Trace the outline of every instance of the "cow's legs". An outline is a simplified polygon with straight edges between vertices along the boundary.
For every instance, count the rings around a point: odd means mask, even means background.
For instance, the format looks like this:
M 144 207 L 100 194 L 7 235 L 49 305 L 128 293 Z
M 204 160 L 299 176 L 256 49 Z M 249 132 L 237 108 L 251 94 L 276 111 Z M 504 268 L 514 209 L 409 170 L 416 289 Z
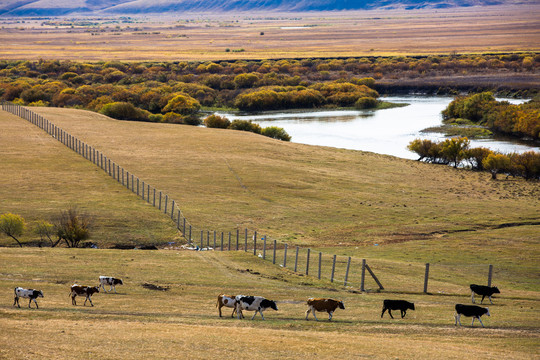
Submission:
M 461 326 L 460 317 L 461 315 L 457 313 L 455 315 L 455 325 L 456 327 L 458 323 L 458 321 L 460 326 Z
M 331 321 L 332 320 L 333 312 L 329 312 L 329 321 Z
M 482 297 L 481 304 L 482 304 L 484 299 L 486 295 L 482 295 Z
M 471 290 L 472 303 L 475 303 L 474 295 L 474 291 Z
M 482 324 L 484 323 L 482 322 L 480 317 L 477 317 L 477 318 L 480 322 L 483 328 L 484 327 L 486 327 Z
M 71 296 L 72 298 L 72 305 L 77 305 L 76 302 L 75 297 L 77 296 L 72 294 Z
M 491 304 L 493 304 L 491 296 L 487 297 L 489 298 Z
M 37 300 L 38 299 L 34 298 L 32 300 L 31 298 L 31 302 L 33 300 L 36 305 L 36 308 L 39 309 L 38 302 L 37 304 Z M 30 303 L 29 306 L 30 308 Z
M 311 311 L 311 308 L 307 308 L 309 309 L 304 313 L 306 314 L 305 319 L 306 320 L 308 320 L 308 316 Z
M 29 298 L 29 302 L 28 307 L 31 308 L 31 306 L 32 298 Z
M 388 312 L 391 318 L 394 319 L 391 313 L 391 309 L 388 309 Z
M 92 299 L 91 301 L 91 296 L 87 296 L 85 300 L 84 305 L 85 306 L 87 300 L 89 300 L 91 304 L 91 306 L 93 306 Z
M 220 307 L 218 303 L 218 309 L 219 317 L 222 317 L 221 306 Z M 233 312 L 234 314 L 234 311 Z
M 263 320 L 265 320 L 264 315 L 263 317 L 263 313 L 260 309 L 259 312 Z
M 382 318 L 384 314 L 387 309 L 384 307 L 383 307 L 381 315 L 381 319 Z
M 405 318 L 404 317 L 406 314 L 406 310 L 401 310 L 401 318 Z
M 474 326 L 474 322 L 475 318 L 473 315 L 472 319 L 472 323 L 471 326 Z
M 19 298 L 16 296 L 15 295 L 13 307 L 14 306 L 17 304 L 20 309 Z
M 259 310 L 255 310 L 253 317 L 250 319 L 253 320 L 254 319 L 256 315 Z M 262 312 L 261 315 L 262 317 Z
M 318 318 L 316 316 L 316 310 L 313 308 L 311 308 L 312 311 L 311 312 L 313 315 L 316 321 L 318 321 Z

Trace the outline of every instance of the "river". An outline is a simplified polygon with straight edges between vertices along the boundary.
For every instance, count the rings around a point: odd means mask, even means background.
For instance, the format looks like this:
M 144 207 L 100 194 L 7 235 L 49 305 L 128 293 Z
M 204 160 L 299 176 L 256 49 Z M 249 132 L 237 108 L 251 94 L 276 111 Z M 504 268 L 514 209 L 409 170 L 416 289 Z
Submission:
M 398 103 L 408 103 L 408 106 L 381 110 L 347 110 L 277 111 L 246 114 L 235 114 L 220 112 L 216 113 L 225 116 L 232 121 L 236 119 L 251 120 L 262 127 L 275 126 L 283 128 L 292 138 L 292 142 L 374 152 L 382 154 L 386 154 L 408 159 L 417 159 L 417 155 L 407 149 L 407 145 L 416 138 L 423 138 L 440 141 L 445 138 L 443 134 L 421 132 L 425 128 L 442 125 L 441 111 L 452 101 L 453 97 L 427 96 L 401 96 L 399 97 L 383 97 L 382 100 Z M 507 139 L 484 139 L 480 140 L 471 140 L 471 147 L 483 146 L 504 153 L 534 150 L 539 151 L 539 147 L 534 146 Z M 525 100 L 505 99 L 516 104 Z

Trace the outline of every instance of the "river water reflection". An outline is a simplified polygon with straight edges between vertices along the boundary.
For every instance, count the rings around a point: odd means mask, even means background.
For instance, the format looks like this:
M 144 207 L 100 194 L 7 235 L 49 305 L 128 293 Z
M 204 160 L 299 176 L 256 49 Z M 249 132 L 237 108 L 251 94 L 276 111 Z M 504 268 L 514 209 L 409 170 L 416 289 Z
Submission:
M 253 114 L 240 114 L 218 113 L 232 120 L 236 119 L 251 120 L 261 125 L 261 127 L 274 126 L 282 127 L 292 138 L 292 142 L 374 152 L 410 159 L 416 159 L 417 155 L 406 148 L 411 141 L 417 138 L 425 138 L 439 141 L 445 138 L 443 134 L 421 132 L 425 128 L 441 125 L 442 119 L 441 111 L 452 101 L 453 97 L 425 96 L 409 96 L 405 97 L 384 97 L 386 101 L 411 104 L 404 107 L 381 110 L 341 110 L 287 111 L 265 112 Z M 510 152 L 522 152 L 530 150 L 539 151 L 538 147 L 519 143 L 508 140 L 472 140 L 470 146 L 475 147 L 482 146 L 505 153 Z

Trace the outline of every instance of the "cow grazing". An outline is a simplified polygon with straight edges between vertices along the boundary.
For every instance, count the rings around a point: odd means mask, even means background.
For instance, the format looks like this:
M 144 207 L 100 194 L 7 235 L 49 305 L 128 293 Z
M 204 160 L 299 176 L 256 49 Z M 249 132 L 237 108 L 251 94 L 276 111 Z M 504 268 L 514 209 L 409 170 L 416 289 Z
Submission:
M 100 286 L 91 287 L 89 286 L 83 286 L 75 284 L 71 286 L 71 290 L 70 295 L 72 299 L 72 305 L 77 305 L 75 299 L 77 295 L 81 296 L 85 296 L 85 299 L 84 306 L 86 305 L 86 301 L 89 300 L 91 304 L 91 306 L 93 306 L 92 299 L 91 301 L 91 296 L 95 293 L 99 293 Z
M 221 318 L 222 316 L 221 308 L 224 307 L 233 308 L 232 312 L 231 317 L 234 317 L 234 313 L 236 312 L 236 300 L 235 296 L 230 295 L 220 294 L 217 299 L 216 307 L 218 307 L 219 315 Z
M 332 319 L 333 313 L 337 308 L 345 309 L 343 302 L 339 300 L 330 299 L 322 298 L 309 298 L 307 301 L 308 309 L 306 312 L 306 320 L 308 320 L 308 316 L 311 311 L 316 321 L 318 321 L 315 313 L 316 311 L 323 312 L 327 312 L 329 315 L 329 321 L 333 320 Z
M 29 289 L 25 289 L 21 287 L 16 287 L 14 290 L 14 302 L 13 307 L 16 303 L 20 309 L 19 297 L 20 298 L 28 298 L 29 302 L 28 306 L 30 309 L 31 305 L 31 303 L 33 300 L 37 308 L 39 308 L 38 304 L 36 300 L 39 297 L 44 297 L 43 293 L 41 290 Z
M 474 294 L 481 295 L 482 297 L 481 304 L 482 304 L 485 297 L 487 296 L 492 304 L 493 304 L 491 297 L 492 295 L 496 293 L 500 293 L 499 289 L 496 287 L 492 287 L 480 285 L 472 284 L 470 286 L 472 299 L 472 303 L 475 303 Z
M 456 304 L 455 307 L 456 312 L 455 317 L 455 321 L 456 319 L 455 325 L 457 325 L 458 321 L 461 327 L 460 317 L 463 315 L 467 317 L 473 317 L 471 326 L 473 326 L 475 318 L 479 320 L 483 328 L 484 326 L 480 317 L 485 314 L 490 317 L 489 309 L 474 305 L 470 305 Z
M 99 276 L 99 279 L 100 285 L 106 293 L 105 285 L 109 285 L 110 287 L 109 291 L 112 291 L 114 287 L 114 291 L 116 294 L 116 290 L 115 286 L 118 285 L 123 285 L 123 283 L 122 279 L 118 279 L 113 277 L 105 276 Z
M 404 318 L 408 309 L 415 310 L 415 308 L 414 303 L 409 302 L 404 300 L 384 300 L 383 302 L 383 306 L 382 310 L 381 317 L 382 318 L 386 310 L 388 310 L 388 313 L 393 320 L 393 317 L 391 313 L 392 310 L 400 310 L 401 314 L 401 318 Z
M 263 298 L 265 297 L 255 296 L 248 296 L 238 295 L 235 297 L 236 301 L 236 310 L 238 319 L 243 318 L 242 310 L 256 311 L 251 319 L 253 321 L 258 311 L 264 321 L 263 311 L 269 308 L 277 311 L 278 309 L 276 304 L 274 301 Z

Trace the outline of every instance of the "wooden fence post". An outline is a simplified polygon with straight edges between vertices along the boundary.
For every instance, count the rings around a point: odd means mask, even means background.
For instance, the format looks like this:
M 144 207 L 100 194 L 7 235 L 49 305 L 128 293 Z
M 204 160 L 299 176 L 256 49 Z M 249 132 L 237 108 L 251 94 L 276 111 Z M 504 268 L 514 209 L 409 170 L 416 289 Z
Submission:
M 137 178 L 137 196 L 140 196 L 140 189 L 138 188 L 140 188 L 139 184 L 140 186 L 140 181 L 138 177 Z M 144 195 L 143 198 L 144 200 Z
M 266 256 L 266 237 L 263 236 L 262 238 L 263 242 L 263 260 L 265 260 Z
M 186 232 L 186 219 L 184 216 L 183 221 L 183 234 L 185 238 Z
M 146 200 L 145 197 L 145 183 L 146 182 L 142 181 L 142 199 L 145 200 Z
M 365 272 L 366 260 L 364 259 L 362 259 L 361 277 L 361 287 L 360 289 L 363 293 L 365 290 L 365 286 L 364 288 L 365 282 Z
M 254 232 L 254 238 L 253 236 L 254 242 L 254 247 L 253 254 L 256 255 L 256 249 L 257 235 L 257 231 Z
M 221 234 L 221 242 L 220 251 L 223 251 L 223 245 L 224 235 L 222 231 Z
M 160 190 L 159 195 L 159 204 L 158 209 L 161 210 L 162 197 L 162 193 Z
M 200 249 L 201 247 L 201 251 L 204 246 L 203 241 L 203 230 L 201 230 L 200 243 L 201 241 L 201 246 Z
M 306 275 L 309 275 L 309 271 L 310 255 L 310 248 L 308 248 L 307 251 L 306 269 Z
M 165 200 L 164 209 L 164 213 L 167 214 L 168 197 L 168 196 L 169 195 L 165 195 Z
M 248 230 L 246 227 L 245 232 L 245 244 L 244 251 L 247 252 L 248 235 Z
M 147 202 L 150 203 L 150 186 L 151 185 L 147 184 Z
M 430 264 L 428 263 L 426 263 L 425 271 L 424 286 L 423 292 L 425 293 L 429 292 L 427 291 L 428 287 L 429 271 Z
M 273 245 L 273 264 L 277 263 L 276 262 L 276 252 L 277 242 L 278 241 L 274 240 Z M 266 240 L 266 235 L 265 238 Z
M 375 275 L 374 273 L 370 268 L 368 264 L 366 264 L 365 267 L 368 271 L 377 284 L 381 290 L 384 290 L 384 288 L 378 279 Z
M 231 251 L 231 232 L 229 232 L 228 235 L 228 251 Z
M 284 246 L 284 254 L 283 267 L 286 268 L 287 254 L 287 250 L 288 246 L 286 243 Z
M 322 252 L 319 252 L 318 270 L 318 278 L 320 281 L 321 277 L 321 273 L 322 257 Z
M 189 244 L 191 244 L 192 236 L 192 227 L 190 223 L 189 228 Z
M 213 239 L 214 250 L 215 248 L 216 250 L 216 232 L 214 229 L 213 236 L 214 234 Z
M 299 248 L 300 247 L 296 246 L 296 250 L 295 263 L 294 272 L 297 272 L 298 257 L 299 253 Z
M 239 249 L 239 229 L 237 229 L 236 232 L 236 251 L 240 250 Z
M 177 211 L 177 229 L 180 230 L 180 218 L 181 216 L 179 208 Z
M 210 232 L 211 231 L 207 230 L 207 248 L 211 247 L 210 246 Z
M 333 255 L 333 262 L 331 276 L 331 282 L 335 281 L 334 280 L 335 269 L 336 259 L 336 255 Z
M 346 271 L 344 283 L 344 286 L 347 286 L 347 284 L 349 272 L 351 260 L 351 257 L 349 257 L 348 260 Z
M 491 264 L 489 265 L 488 276 L 488 285 L 486 286 L 491 287 L 492 277 L 493 269 L 493 265 Z
M 129 171 L 126 171 L 126 188 L 129 189 L 130 174 Z

